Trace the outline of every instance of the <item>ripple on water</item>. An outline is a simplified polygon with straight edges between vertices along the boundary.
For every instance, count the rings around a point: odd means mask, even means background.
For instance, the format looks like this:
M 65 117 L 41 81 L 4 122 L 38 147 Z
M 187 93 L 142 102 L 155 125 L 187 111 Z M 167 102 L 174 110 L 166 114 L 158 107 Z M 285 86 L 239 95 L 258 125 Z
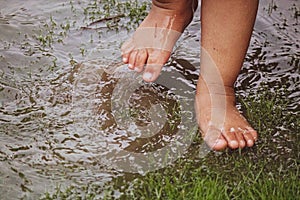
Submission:
M 102 158 L 109 154 L 113 154 L 122 149 L 139 152 L 146 152 L 167 145 L 169 141 L 177 139 L 173 134 L 171 126 L 166 126 L 159 120 L 151 125 L 151 119 L 168 119 L 175 128 L 186 128 L 178 126 L 180 119 L 175 113 L 181 111 L 175 102 L 183 96 L 171 94 L 177 89 L 170 88 L 169 94 L 165 87 L 144 85 L 136 90 L 127 102 L 129 106 L 122 112 L 123 104 L 111 104 L 111 98 L 118 99 L 118 95 L 113 93 L 113 89 L 120 78 L 125 77 L 126 81 L 118 88 L 119 94 L 133 83 L 127 71 L 115 62 L 115 66 L 119 71 L 113 72 L 106 69 L 108 61 L 119 60 L 119 45 L 129 35 L 125 29 L 118 34 L 113 31 L 99 35 L 95 30 L 83 31 L 79 28 L 85 23 L 82 8 L 90 2 L 85 1 L 73 5 L 77 12 L 72 11 L 69 1 L 52 1 L 42 5 L 38 0 L 24 1 L 3 0 L 0 10 L 0 78 L 0 180 L 0 197 L 5 193 L 5 197 L 36 196 L 60 184 L 64 185 L 96 183 L 101 186 L 119 174 L 111 165 L 111 160 Z M 300 99 L 299 86 L 300 79 L 299 74 L 299 40 L 298 21 L 294 15 L 293 1 L 279 1 L 280 10 L 268 11 L 268 0 L 261 3 L 250 47 L 236 86 L 238 93 L 246 96 L 253 92 L 258 92 L 263 82 L 269 89 L 285 87 L 287 91 L 282 94 L 291 100 L 286 111 L 299 114 L 299 103 Z M 199 58 L 200 18 L 197 14 L 194 20 L 177 45 L 168 64 L 167 73 L 177 72 L 181 75 L 172 80 L 163 80 L 174 84 L 181 84 L 188 88 L 188 96 L 193 95 L 198 75 L 200 63 Z M 61 43 L 57 43 L 50 47 L 43 48 L 33 35 L 46 33 L 49 29 L 43 29 L 45 24 L 49 24 L 51 15 L 57 24 L 68 21 L 78 21 Z M 265 150 L 270 160 L 288 157 L 294 146 L 289 144 L 295 138 L 284 124 L 277 128 L 272 137 L 274 147 Z M 136 140 L 140 135 L 132 121 L 139 125 L 148 126 L 152 128 L 163 127 L 165 133 L 158 137 L 151 137 L 151 140 Z M 80 48 L 85 48 L 88 52 L 86 57 L 81 55 Z M 117 123 L 123 126 L 129 126 L 129 130 L 118 128 Z M 72 59 L 84 64 L 70 65 Z M 292 165 L 293 159 L 286 158 Z M 96 58 L 104 62 L 92 61 Z M 149 110 L 149 105 L 158 105 L 153 107 Z M 128 116 L 135 116 L 134 120 Z M 279 151 L 270 151 L 275 148 Z M 173 105 L 172 109 L 167 105 Z

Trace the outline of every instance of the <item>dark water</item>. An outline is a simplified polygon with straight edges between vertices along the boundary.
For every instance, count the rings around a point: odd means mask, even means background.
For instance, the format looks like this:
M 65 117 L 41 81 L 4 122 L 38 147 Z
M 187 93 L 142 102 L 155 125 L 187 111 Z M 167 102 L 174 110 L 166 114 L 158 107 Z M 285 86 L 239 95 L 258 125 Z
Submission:
M 194 90 L 199 70 L 199 59 L 200 19 L 198 13 L 177 44 L 171 59 L 158 82 L 154 84 L 146 84 L 141 81 L 141 77 L 130 72 L 120 62 L 119 46 L 131 35 L 126 29 L 121 27 L 118 31 L 107 29 L 105 20 L 85 29 L 97 16 L 97 11 L 101 10 L 102 4 L 86 1 L 53 1 L 45 3 L 37 0 L 23 1 L 1 0 L 0 17 L 0 182 L 0 199 L 26 198 L 33 199 L 59 185 L 63 186 L 87 184 L 92 182 L 100 186 L 110 181 L 113 177 L 122 176 L 123 172 L 144 173 L 164 166 L 164 153 L 157 150 L 167 147 L 170 162 L 179 157 L 190 144 L 190 139 L 196 131 L 192 107 Z M 262 83 L 272 90 L 285 87 L 283 98 L 291 99 L 286 111 L 299 116 L 300 84 L 299 11 L 300 1 L 268 1 L 261 2 L 253 35 L 245 63 L 236 85 L 238 95 L 245 96 L 259 89 Z M 154 165 L 144 164 L 150 158 L 154 161 Z M 190 137 L 183 137 L 182 132 L 190 132 Z M 283 153 L 289 153 L 291 149 L 284 149 Z

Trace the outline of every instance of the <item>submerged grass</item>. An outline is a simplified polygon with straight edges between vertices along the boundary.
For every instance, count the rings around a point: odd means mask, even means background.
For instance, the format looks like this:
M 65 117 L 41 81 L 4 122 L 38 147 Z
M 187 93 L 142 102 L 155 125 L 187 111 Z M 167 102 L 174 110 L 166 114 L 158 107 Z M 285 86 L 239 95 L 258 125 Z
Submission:
M 136 28 L 140 23 L 147 15 L 150 7 L 150 3 L 146 1 L 130 0 L 126 1 L 118 0 L 105 0 L 101 1 L 91 1 L 89 5 L 84 10 L 84 14 L 87 19 L 92 22 L 86 28 L 92 25 L 99 23 L 105 22 L 106 28 L 117 30 L 123 28 L 130 30 Z

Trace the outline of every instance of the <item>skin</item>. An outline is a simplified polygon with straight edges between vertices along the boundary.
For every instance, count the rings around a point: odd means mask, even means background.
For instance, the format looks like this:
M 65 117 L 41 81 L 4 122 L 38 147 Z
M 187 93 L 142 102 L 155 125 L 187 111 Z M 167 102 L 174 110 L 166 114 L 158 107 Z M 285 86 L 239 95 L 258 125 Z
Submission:
M 148 15 L 145 19 L 140 25 L 135 34 L 141 33 L 141 36 L 137 40 L 151 37 L 152 33 L 151 31 L 147 34 L 147 31 L 142 31 L 146 28 L 153 27 L 151 28 L 157 27 L 163 29 L 169 29 L 173 31 L 168 37 L 168 40 L 171 41 L 177 40 L 180 35 L 191 21 L 192 19 L 194 10 L 197 8 L 197 1 L 189 0 L 153 0 L 152 3 L 152 7 Z M 167 48 L 156 46 L 155 47 L 147 46 L 147 48 L 141 44 L 135 45 L 130 40 L 124 44 L 121 49 L 122 50 L 123 62 L 127 64 L 129 68 L 138 72 L 143 72 L 143 77 L 145 81 L 150 82 L 155 81 L 159 75 L 161 70 L 163 66 L 168 60 L 171 54 L 172 48 Z M 145 33 L 148 35 L 145 38 Z M 173 47 L 175 45 L 169 44 Z M 147 65 L 144 67 L 145 63 Z
M 205 141 L 213 150 L 221 150 L 227 148 L 235 149 L 237 148 L 252 147 L 257 139 L 257 133 L 250 125 L 244 117 L 240 114 L 235 105 L 235 96 L 233 87 L 242 66 L 243 62 L 249 43 L 255 20 L 258 4 L 258 0 L 202 0 L 201 5 L 201 71 L 197 85 L 196 100 L 195 106 L 198 123 Z M 197 1 L 189 0 L 153 0 L 152 4 L 152 8 L 149 14 L 136 31 L 136 37 L 124 44 L 122 48 L 123 61 L 128 64 L 129 68 L 138 72 L 143 72 L 143 79 L 148 82 L 156 81 L 165 62 L 169 59 L 174 42 L 178 39 L 179 35 L 191 21 L 194 11 L 197 6 Z M 143 45 L 138 42 L 133 42 L 146 37 L 139 37 L 139 32 L 143 34 L 148 33 L 147 38 L 151 40 L 162 40 L 156 43 L 161 44 L 167 37 L 169 42 L 167 46 Z M 157 30 L 166 37 L 152 37 Z M 149 27 L 153 29 L 147 31 L 144 30 Z

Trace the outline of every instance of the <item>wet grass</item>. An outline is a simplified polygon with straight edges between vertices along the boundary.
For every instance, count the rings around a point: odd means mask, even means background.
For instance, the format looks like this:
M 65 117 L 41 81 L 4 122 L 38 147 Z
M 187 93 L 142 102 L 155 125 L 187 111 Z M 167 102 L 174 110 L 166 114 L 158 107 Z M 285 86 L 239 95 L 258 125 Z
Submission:
M 116 178 L 108 185 L 104 187 L 89 185 L 82 188 L 71 187 L 65 190 L 58 188 L 54 194 L 46 193 L 42 199 L 130 199 L 219 199 L 299 199 L 300 194 L 299 187 L 299 142 L 300 122 L 297 114 L 285 111 L 289 101 L 289 98 L 282 98 L 283 92 L 277 91 L 274 93 L 264 87 L 258 93 L 249 95 L 239 100 L 244 108 L 246 117 L 259 132 L 260 138 L 256 145 L 252 148 L 247 148 L 243 150 L 227 151 L 221 153 L 211 152 L 202 159 L 198 147 L 202 142 L 200 138 L 196 139 L 189 152 L 184 159 L 179 160 L 173 165 L 161 170 L 149 173 L 144 176 L 139 175 L 129 174 Z M 277 134 L 280 127 L 281 134 Z
M 242 170 L 232 169 L 231 174 L 232 178 L 228 179 L 224 173 L 204 170 L 200 168 L 191 170 L 195 166 L 190 166 L 182 172 L 178 172 L 174 174 L 174 171 L 166 171 L 162 174 L 156 173 L 151 174 L 136 182 L 132 190 L 123 199 L 196 199 L 295 199 L 299 194 L 298 188 L 299 182 L 297 179 L 298 174 L 289 173 L 281 177 L 275 176 L 263 173 L 263 166 L 261 166 L 261 171 L 253 173 L 251 165 L 250 165 Z M 246 165 L 246 163 L 242 164 L 242 161 L 238 161 L 241 165 Z M 241 177 L 237 178 L 238 173 Z M 235 178 L 239 180 L 231 180 Z M 232 162 L 237 162 L 236 160 Z

